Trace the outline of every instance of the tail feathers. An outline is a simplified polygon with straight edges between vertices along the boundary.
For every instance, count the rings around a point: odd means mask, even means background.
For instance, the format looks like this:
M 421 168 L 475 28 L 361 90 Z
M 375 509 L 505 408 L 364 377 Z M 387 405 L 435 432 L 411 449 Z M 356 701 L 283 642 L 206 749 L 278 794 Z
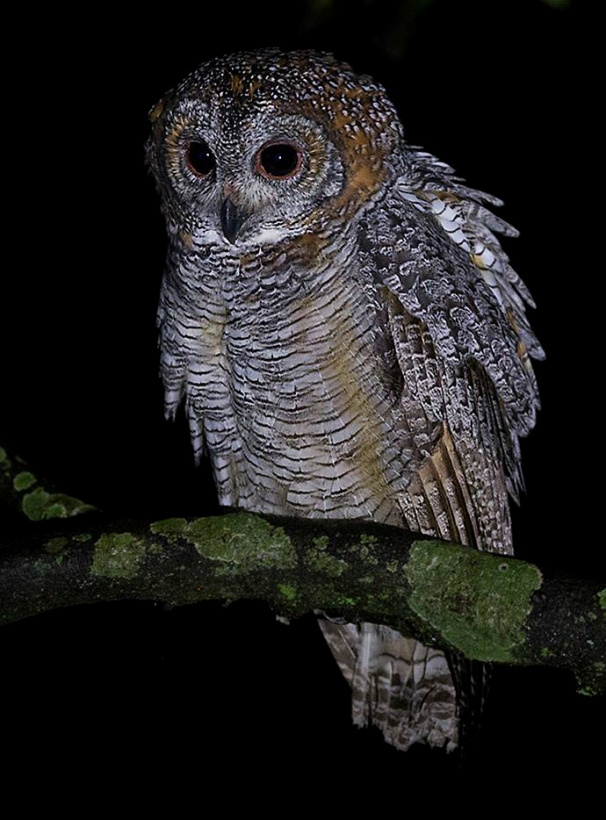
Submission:
M 451 751 L 458 745 L 458 720 L 455 688 L 444 652 L 423 645 L 415 639 L 404 637 L 389 627 L 365 623 L 359 625 L 335 623 L 322 618 L 320 625 L 325 638 L 344 676 L 352 688 L 352 715 L 354 724 L 362 727 L 374 724 L 382 733 L 386 741 L 400 750 L 407 750 L 413 743 L 424 743 Z

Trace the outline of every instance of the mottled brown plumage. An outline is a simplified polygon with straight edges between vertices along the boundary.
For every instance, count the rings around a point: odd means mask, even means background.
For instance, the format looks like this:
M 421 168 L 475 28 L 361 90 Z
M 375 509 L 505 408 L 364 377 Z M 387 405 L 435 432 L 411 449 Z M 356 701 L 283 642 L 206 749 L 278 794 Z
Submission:
M 206 447 L 212 461 L 220 503 L 261 512 L 309 517 L 362 518 L 406 527 L 494 551 L 511 552 L 508 496 L 520 485 L 518 438 L 532 429 L 539 400 L 529 358 L 543 355 L 524 315 L 529 296 L 494 234 L 516 232 L 485 208 L 499 201 L 462 185 L 448 166 L 405 142 L 402 126 L 382 87 L 326 54 L 269 51 L 231 55 L 202 65 L 153 109 L 148 157 L 160 191 L 170 242 L 159 312 L 162 368 L 169 417 L 184 400 L 196 456 Z M 383 627 L 322 621 L 323 631 L 352 689 L 354 721 L 379 725 L 388 741 L 403 749 L 418 740 L 452 748 L 459 738 L 453 681 L 444 655 Z

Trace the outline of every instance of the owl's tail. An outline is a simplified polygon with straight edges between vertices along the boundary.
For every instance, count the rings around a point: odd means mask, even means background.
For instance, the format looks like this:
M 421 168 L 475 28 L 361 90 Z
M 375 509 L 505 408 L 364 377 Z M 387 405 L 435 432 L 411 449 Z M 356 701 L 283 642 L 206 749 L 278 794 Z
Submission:
M 335 623 L 326 619 L 320 619 L 320 626 L 330 648 L 344 676 L 352 687 L 352 715 L 354 723 L 359 726 L 375 725 L 382 733 L 387 742 L 399 749 L 406 750 L 414 743 L 423 743 L 453 751 L 459 743 L 459 710 L 455 685 L 448 662 L 443 652 L 411 638 L 404 637 L 390 627 L 366 623 L 360 625 Z

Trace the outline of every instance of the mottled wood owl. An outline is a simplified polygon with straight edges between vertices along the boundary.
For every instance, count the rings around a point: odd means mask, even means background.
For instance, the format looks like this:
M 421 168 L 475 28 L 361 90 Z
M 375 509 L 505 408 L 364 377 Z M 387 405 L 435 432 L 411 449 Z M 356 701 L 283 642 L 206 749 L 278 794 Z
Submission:
M 466 187 L 447 164 L 406 143 L 398 114 L 381 86 L 325 53 L 263 51 L 231 55 L 204 63 L 152 109 L 153 133 L 147 148 L 167 224 L 169 247 L 158 315 L 167 416 L 184 402 L 196 458 L 207 448 L 221 504 L 264 513 L 293 516 L 364 519 L 391 524 L 498 552 L 511 552 L 509 500 L 521 486 L 519 439 L 533 427 L 539 400 L 530 359 L 543 357 L 524 312 L 531 296 L 512 268 L 494 233 L 515 236 L 516 232 L 486 208 L 501 204 L 496 198 Z M 390 743 L 404 749 L 416 741 L 453 749 L 459 739 L 460 696 L 465 693 L 461 664 L 384 626 L 347 624 L 324 618 L 321 627 L 353 692 L 353 714 L 356 724 L 376 723 Z

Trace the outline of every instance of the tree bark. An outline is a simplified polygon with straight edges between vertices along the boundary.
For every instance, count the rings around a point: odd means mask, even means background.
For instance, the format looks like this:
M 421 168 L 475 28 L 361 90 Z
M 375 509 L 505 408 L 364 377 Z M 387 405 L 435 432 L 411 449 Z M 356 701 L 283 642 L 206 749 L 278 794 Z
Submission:
M 281 616 L 292 619 L 312 610 L 330 611 L 353 622 L 381 623 L 472 659 L 495 663 L 546 665 L 572 669 L 583 694 L 606 692 L 606 590 L 601 583 L 553 575 L 525 562 L 426 537 L 397 528 L 364 522 L 276 518 L 235 511 L 213 518 L 173 518 L 161 521 L 114 521 L 84 503 L 43 486 L 21 461 L 0 450 L 0 497 L 31 520 L 3 535 L 0 569 L 0 623 L 11 622 L 55 608 L 118 599 L 156 600 L 172 607 L 212 599 L 263 599 Z

